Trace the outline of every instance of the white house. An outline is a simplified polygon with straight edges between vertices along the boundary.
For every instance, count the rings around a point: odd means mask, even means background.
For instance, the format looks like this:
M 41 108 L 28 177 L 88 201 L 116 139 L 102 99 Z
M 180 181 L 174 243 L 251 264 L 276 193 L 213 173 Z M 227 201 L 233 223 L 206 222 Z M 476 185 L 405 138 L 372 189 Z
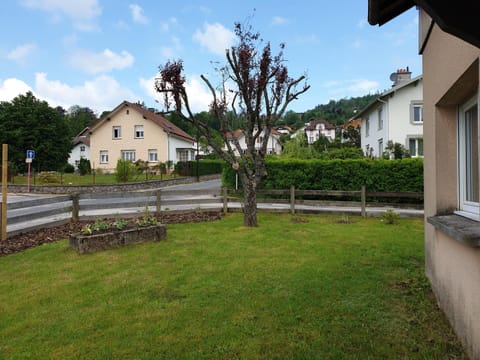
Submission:
M 267 154 L 280 154 L 282 150 L 280 139 L 281 133 L 274 129 L 272 129 L 270 135 L 267 146 Z M 238 151 L 233 144 L 233 138 L 237 139 L 242 150 L 242 151 L 246 151 L 247 147 L 243 130 L 239 129 L 231 133 L 227 134 L 227 136 L 237 157 L 239 155 Z M 255 144 L 255 149 L 258 150 L 260 149 L 264 136 L 264 131 L 263 129 Z M 227 145 L 225 145 L 223 150 L 227 150 Z
M 368 156 L 381 157 L 385 150 L 386 145 L 390 141 L 404 145 L 412 157 L 423 157 L 423 79 L 421 75 L 412 79 L 411 74 L 407 67 L 406 69 L 400 69 L 390 77 L 394 83 L 391 89 L 384 92 L 370 104 L 356 115 L 352 120 L 360 120 L 361 126 L 361 147 Z
M 322 136 L 327 138 L 329 141 L 333 142 L 335 139 L 335 126 L 326 120 L 322 119 L 311 119 L 305 126 L 304 130 L 308 144 L 311 145 L 316 141 Z
M 69 156 L 68 163 L 72 165 L 77 169 L 81 158 L 89 160 L 90 156 L 90 142 L 89 133 L 90 129 L 88 127 L 84 129 L 72 140 L 73 146 Z

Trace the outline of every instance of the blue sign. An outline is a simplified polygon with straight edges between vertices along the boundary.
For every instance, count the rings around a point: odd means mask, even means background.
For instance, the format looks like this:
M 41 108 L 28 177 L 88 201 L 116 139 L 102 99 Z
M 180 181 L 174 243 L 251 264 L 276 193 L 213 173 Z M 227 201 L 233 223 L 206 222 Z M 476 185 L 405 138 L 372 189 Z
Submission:
M 35 151 L 33 150 L 27 150 L 27 159 L 34 159 L 35 157 Z

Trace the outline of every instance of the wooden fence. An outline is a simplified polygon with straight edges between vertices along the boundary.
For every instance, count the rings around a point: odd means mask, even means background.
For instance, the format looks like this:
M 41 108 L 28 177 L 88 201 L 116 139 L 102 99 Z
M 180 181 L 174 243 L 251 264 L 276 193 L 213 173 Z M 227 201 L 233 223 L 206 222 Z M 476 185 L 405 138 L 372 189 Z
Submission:
M 10 228 L 9 235 L 37 228 L 73 221 L 92 219 L 96 218 L 140 216 L 146 211 L 159 213 L 163 211 L 206 210 L 218 210 L 226 213 L 230 211 L 242 211 L 243 200 L 242 193 L 232 190 L 223 189 L 211 190 L 163 190 L 145 191 L 97 193 L 81 193 L 69 195 L 58 195 L 11 203 L 7 206 L 7 223 Z M 293 187 L 283 190 L 260 190 L 257 194 L 258 210 L 289 212 L 293 214 L 303 212 L 327 212 L 336 208 L 344 208 L 346 212 L 354 212 L 366 216 L 368 207 L 383 207 L 388 206 L 396 208 L 423 209 L 423 193 L 399 192 L 367 192 L 364 186 L 358 191 L 297 190 Z M 417 203 L 390 203 L 385 199 L 401 199 L 405 202 L 409 199 L 415 199 Z

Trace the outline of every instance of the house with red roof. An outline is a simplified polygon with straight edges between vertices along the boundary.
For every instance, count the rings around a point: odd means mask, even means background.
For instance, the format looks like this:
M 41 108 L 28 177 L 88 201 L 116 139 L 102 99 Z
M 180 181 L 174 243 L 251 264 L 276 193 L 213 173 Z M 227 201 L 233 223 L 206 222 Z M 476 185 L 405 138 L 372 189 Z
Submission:
M 124 101 L 113 110 L 98 121 L 89 131 L 90 139 L 90 160 L 92 168 L 101 169 L 106 172 L 111 172 L 115 170 L 118 159 L 130 160 L 134 162 L 138 160 L 148 161 L 149 166 L 154 166 L 161 162 L 166 162 L 170 161 L 174 164 L 181 161 L 194 160 L 195 156 L 194 144 L 195 139 L 159 114 L 142 106 L 142 105 Z

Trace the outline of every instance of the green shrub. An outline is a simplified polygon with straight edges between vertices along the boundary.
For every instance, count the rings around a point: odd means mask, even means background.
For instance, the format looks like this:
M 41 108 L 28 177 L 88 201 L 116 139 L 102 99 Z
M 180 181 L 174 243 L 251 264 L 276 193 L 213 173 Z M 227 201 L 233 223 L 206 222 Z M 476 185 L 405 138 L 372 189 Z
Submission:
M 75 168 L 72 164 L 68 163 L 64 166 L 64 169 L 63 169 L 65 173 L 74 173 L 75 169 Z
M 90 161 L 84 158 L 81 158 L 79 162 L 78 168 L 79 172 L 80 175 L 84 175 L 92 173 L 91 172 L 91 166 Z
M 129 160 L 118 159 L 115 171 L 115 175 L 117 182 L 125 182 L 132 181 L 135 177 L 137 174 L 137 168 L 134 163 L 133 163 Z
M 382 213 L 381 217 L 384 222 L 389 225 L 392 225 L 398 222 L 399 216 L 399 214 L 390 209 L 388 209 L 388 210 L 383 213 Z
M 364 184 L 369 192 L 397 192 L 402 191 L 423 192 L 423 159 L 411 158 L 400 160 L 342 159 L 323 160 L 267 159 L 266 164 L 267 175 L 262 184 L 263 189 L 288 189 L 293 185 L 296 189 L 335 190 L 359 191 Z M 234 188 L 235 184 L 235 171 L 228 165 L 224 165 L 222 175 L 222 180 L 225 187 Z

